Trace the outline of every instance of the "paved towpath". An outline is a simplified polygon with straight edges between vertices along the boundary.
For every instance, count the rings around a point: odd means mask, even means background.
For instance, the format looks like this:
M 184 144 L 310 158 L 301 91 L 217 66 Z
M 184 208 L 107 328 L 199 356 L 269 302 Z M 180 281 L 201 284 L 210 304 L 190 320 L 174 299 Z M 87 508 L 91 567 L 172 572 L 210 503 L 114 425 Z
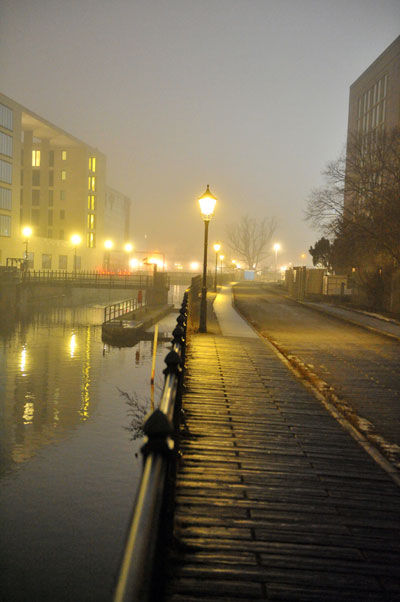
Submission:
M 280 360 L 273 349 L 254 333 L 231 308 L 229 288 L 222 291 L 224 298 L 216 299 L 215 309 L 223 335 L 197 333 L 191 337 L 188 353 L 188 366 L 183 404 L 189 429 L 189 433 L 182 433 L 181 449 L 183 456 L 177 479 L 175 525 L 176 545 L 170 556 L 165 601 L 170 602 L 221 602 L 242 600 L 319 601 L 400 601 L 400 489 L 392 480 L 339 424 Z

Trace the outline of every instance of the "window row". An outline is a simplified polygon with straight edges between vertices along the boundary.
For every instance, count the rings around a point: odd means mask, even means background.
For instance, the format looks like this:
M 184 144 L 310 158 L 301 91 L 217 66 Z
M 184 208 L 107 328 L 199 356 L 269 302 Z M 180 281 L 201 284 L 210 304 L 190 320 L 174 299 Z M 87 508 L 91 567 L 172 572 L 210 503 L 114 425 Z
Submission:
M 38 170 L 32 170 L 32 186 L 41 186 L 41 172 Z M 48 186 L 53 187 L 54 185 L 54 171 L 50 170 L 48 172 Z M 67 174 L 65 170 L 62 170 L 60 174 L 61 181 L 66 181 L 67 177 Z M 22 187 L 24 184 L 24 172 L 25 171 L 21 170 L 21 174 L 20 181 Z
M 81 269 L 81 256 L 76 256 L 70 258 L 70 263 L 67 255 L 58 255 L 58 268 L 53 267 L 53 257 L 51 254 L 47 254 L 43 253 L 41 256 L 41 265 L 40 269 L 46 269 L 50 270 L 52 269 L 67 270 L 69 263 L 71 264 L 70 269 L 74 269 L 78 270 Z M 28 252 L 28 264 L 30 269 L 34 269 L 35 259 L 35 254 L 32 252 Z
M 40 167 L 41 163 L 41 150 L 37 149 L 33 149 L 32 152 L 32 167 Z M 49 160 L 49 167 L 54 167 L 54 151 L 49 151 L 49 156 L 48 154 Z M 61 151 L 61 158 L 64 162 L 67 158 L 67 151 Z M 21 155 L 21 164 L 23 164 L 23 150 L 22 148 Z

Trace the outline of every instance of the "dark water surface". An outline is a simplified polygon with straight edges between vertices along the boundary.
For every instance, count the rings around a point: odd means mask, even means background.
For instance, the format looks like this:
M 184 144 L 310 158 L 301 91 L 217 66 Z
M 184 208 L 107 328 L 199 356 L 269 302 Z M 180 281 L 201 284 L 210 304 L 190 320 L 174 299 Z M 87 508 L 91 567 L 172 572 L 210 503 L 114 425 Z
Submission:
M 150 407 L 150 380 L 152 341 L 141 341 L 135 347 L 122 349 L 104 347 L 101 338 L 102 307 L 87 307 L 54 309 L 34 317 L 29 324 L 18 323 L 0 335 L 0 601 L 109 601 L 141 470 L 141 458 L 135 456 L 143 442 L 139 439 L 135 440 L 127 429 L 130 423 L 129 408 L 118 388 Z M 157 406 L 163 381 L 164 359 L 170 343 L 159 341 L 157 352 L 155 402 Z M 176 312 L 159 322 L 160 333 L 170 333 L 176 324 Z M 174 294 L 180 295 L 184 290 L 181 286 Z

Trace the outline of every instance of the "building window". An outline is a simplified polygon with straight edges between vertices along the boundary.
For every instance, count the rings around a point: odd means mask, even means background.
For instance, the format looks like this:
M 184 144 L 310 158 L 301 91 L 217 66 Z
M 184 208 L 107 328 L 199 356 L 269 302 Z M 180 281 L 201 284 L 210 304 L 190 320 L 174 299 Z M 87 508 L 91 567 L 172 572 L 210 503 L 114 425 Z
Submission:
M 386 105 L 387 75 L 385 75 L 360 96 L 358 100 L 357 115 L 357 131 L 362 134 L 365 135 L 372 131 L 382 132 L 384 128 Z
M 10 157 L 12 157 L 13 153 L 13 140 L 12 136 L 7 135 L 2 132 L 0 132 L 0 153 L 6 155 Z
M 2 215 L 0 213 L 0 236 L 9 237 L 11 236 L 11 218 L 10 216 Z
M 68 257 L 65 255 L 59 255 L 59 264 L 58 269 L 63 270 L 67 270 L 68 261 Z
M 59 233 L 59 238 L 60 240 L 64 240 L 65 234 L 64 235 L 64 230 L 60 230 Z
M 89 176 L 88 179 L 88 189 L 91 191 L 95 191 L 96 189 L 96 180 L 95 176 Z
M 12 193 L 11 189 L 7 189 L 0 186 L 0 209 L 9 210 L 13 209 L 12 208 Z
M 39 150 L 32 150 L 32 167 L 40 167 L 40 157 L 41 151 Z
M 66 191 L 64 190 L 60 190 L 60 199 L 61 201 L 65 201 L 66 199 Z
M 8 107 L 2 104 L 0 104 L 0 126 L 1 126 L 11 131 L 13 130 L 13 111 Z
M 66 170 L 62 170 L 61 173 L 61 180 L 64 181 L 66 180 Z
M 51 269 L 52 260 L 52 256 L 49 254 L 42 254 L 42 269 Z
M 49 167 L 54 167 L 54 151 L 50 150 L 52 151 L 49 151 Z
M 11 184 L 12 182 L 12 165 L 9 163 L 0 159 L 0 180 L 6 183 Z
M 32 192 L 32 205 L 36 205 L 36 206 L 40 204 L 40 190 L 38 189 L 33 189 Z
M 49 177 L 49 186 L 53 187 L 54 185 L 54 171 L 49 171 L 48 175 Z
M 60 220 L 64 220 L 65 218 L 65 210 L 60 210 Z
M 87 234 L 87 247 L 90 248 L 95 248 L 96 246 L 96 237 L 95 233 L 91 232 Z
M 53 225 L 53 212 L 52 210 L 48 210 L 48 225 L 51 226 Z
M 63 150 L 62 152 L 61 150 L 61 157 L 64 162 L 67 158 L 67 151 Z
M 40 186 L 40 171 L 38 170 L 34 170 L 36 171 L 32 171 L 32 186 Z
M 96 170 L 96 157 L 89 157 L 89 171 L 95 172 Z
M 32 219 L 32 225 L 38 227 L 40 223 L 40 209 L 32 209 L 31 216 L 32 216 L 31 221 Z
M 47 234 L 47 238 L 53 238 L 53 231 L 52 229 L 48 229 Z
M 88 222 L 87 220 L 88 225 L 88 229 L 92 230 L 95 229 L 95 215 L 93 214 L 88 214 Z
M 88 195 L 88 210 L 94 211 L 95 209 L 95 196 L 93 195 Z
M 53 206 L 54 202 L 54 192 L 53 190 L 49 190 L 48 193 L 48 204 L 49 206 Z

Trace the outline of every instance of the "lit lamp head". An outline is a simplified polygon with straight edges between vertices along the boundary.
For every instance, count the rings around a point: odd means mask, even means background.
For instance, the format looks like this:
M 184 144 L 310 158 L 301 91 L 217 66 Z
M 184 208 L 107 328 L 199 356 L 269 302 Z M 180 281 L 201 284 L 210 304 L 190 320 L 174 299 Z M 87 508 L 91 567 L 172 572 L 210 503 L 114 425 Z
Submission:
M 133 248 L 133 245 L 130 243 L 126 243 L 124 246 L 124 250 L 128 253 L 132 252 Z
M 281 249 L 281 245 L 279 243 L 275 243 L 273 247 L 274 251 L 277 252 Z
M 201 214 L 204 221 L 210 221 L 213 215 L 215 206 L 217 199 L 212 194 L 209 189 L 209 185 L 207 185 L 207 188 L 204 194 L 198 199 L 200 207 Z
M 109 239 L 104 242 L 104 246 L 107 250 L 111 250 L 113 246 L 113 242 Z
M 28 226 L 25 226 L 22 230 L 23 237 L 24 236 L 27 240 L 32 234 L 32 228 Z
M 220 261 L 224 261 L 222 260 L 226 257 L 224 255 L 220 255 L 219 257 Z
M 213 246 L 215 252 L 218 253 L 218 252 L 221 248 L 221 244 L 217 242 L 217 244 L 216 242 Z
M 81 236 L 78 234 L 73 234 L 70 239 L 72 244 L 76 247 L 77 246 L 81 243 Z

